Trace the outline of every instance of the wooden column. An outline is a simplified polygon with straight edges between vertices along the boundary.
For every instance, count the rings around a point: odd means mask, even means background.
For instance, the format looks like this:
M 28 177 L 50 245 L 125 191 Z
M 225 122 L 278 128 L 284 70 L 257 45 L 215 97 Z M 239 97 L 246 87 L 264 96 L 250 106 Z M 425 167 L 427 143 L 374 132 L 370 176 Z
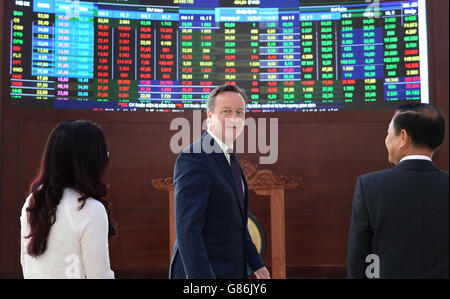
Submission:
M 275 278 L 286 278 L 286 260 L 285 237 L 285 208 L 284 189 L 276 189 L 271 191 L 270 203 L 271 209 L 270 208 L 271 216 L 271 229 L 272 261 L 272 276 Z
M 173 189 L 169 191 L 169 225 L 170 235 L 169 257 L 171 257 L 173 252 L 173 248 L 176 238 L 175 216 L 175 214 L 174 189 L 173 191 Z
M 264 196 L 270 196 L 270 205 L 271 227 L 271 237 L 272 259 L 272 278 L 286 278 L 286 260 L 285 237 L 285 208 L 284 189 L 273 189 L 271 190 L 255 190 L 256 194 Z
M 241 164 L 248 182 L 248 186 L 249 190 L 253 190 L 256 194 L 270 197 L 271 231 L 272 265 L 272 278 L 286 278 L 285 219 L 285 190 L 298 186 L 301 182 L 303 178 L 295 177 L 276 176 L 269 170 L 257 170 L 257 166 L 246 160 L 241 160 Z M 172 254 L 173 248 L 176 237 L 174 206 L 174 189 L 172 177 L 153 179 L 152 184 L 155 188 L 169 192 L 169 227 L 170 229 L 169 260 Z

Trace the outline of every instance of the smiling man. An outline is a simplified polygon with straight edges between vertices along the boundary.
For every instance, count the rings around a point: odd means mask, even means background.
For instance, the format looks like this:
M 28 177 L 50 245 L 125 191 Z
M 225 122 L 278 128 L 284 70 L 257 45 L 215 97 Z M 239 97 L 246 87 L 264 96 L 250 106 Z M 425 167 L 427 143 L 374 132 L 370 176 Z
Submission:
M 249 197 L 248 186 L 237 156 L 233 150 L 233 143 L 243 130 L 245 118 L 245 104 L 246 96 L 243 90 L 233 85 L 223 85 L 212 91 L 207 102 L 208 131 L 198 140 L 179 155 L 175 164 L 174 177 L 175 216 L 177 239 L 175 243 L 169 273 L 169 278 L 201 278 L 242 279 L 253 273 L 259 278 L 270 278 L 269 272 L 264 266 L 255 246 L 252 241 L 247 228 Z
M 388 160 L 397 166 L 390 169 L 364 175 L 358 178 L 354 197 L 348 247 L 348 263 L 347 274 L 349 278 L 449 278 L 449 173 L 439 169 L 432 161 L 433 156 L 444 141 L 446 122 L 442 113 L 431 104 L 407 104 L 398 108 L 389 125 L 385 142 L 388 154 Z M 370 266 L 365 262 L 374 261 Z

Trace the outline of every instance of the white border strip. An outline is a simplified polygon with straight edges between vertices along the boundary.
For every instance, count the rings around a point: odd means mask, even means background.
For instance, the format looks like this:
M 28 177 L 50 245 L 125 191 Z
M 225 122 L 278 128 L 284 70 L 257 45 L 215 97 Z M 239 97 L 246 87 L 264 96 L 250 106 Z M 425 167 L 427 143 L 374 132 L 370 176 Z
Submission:
M 419 54 L 420 60 L 421 94 L 421 103 L 430 103 L 429 96 L 429 77 L 428 50 L 427 23 L 426 4 L 426 0 L 418 0 L 418 15 L 419 37 Z

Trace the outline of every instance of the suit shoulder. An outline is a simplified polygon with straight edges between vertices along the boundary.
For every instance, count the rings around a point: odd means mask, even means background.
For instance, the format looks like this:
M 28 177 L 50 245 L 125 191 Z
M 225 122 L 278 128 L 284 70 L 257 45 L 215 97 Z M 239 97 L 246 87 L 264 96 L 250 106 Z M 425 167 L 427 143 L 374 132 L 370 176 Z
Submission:
M 175 165 L 176 168 L 187 163 L 190 165 L 196 165 L 200 167 L 207 168 L 208 158 L 209 160 L 209 155 L 205 154 L 202 150 L 199 150 L 197 146 L 201 143 L 200 139 L 189 146 L 187 147 L 182 151 L 181 151 L 176 160 Z
M 363 181 L 377 179 L 385 177 L 392 175 L 393 169 L 394 168 L 389 168 L 391 169 L 386 169 L 372 172 L 364 174 L 357 178 Z
M 203 154 L 205 153 L 204 149 L 204 145 L 203 142 L 204 138 L 200 138 L 198 139 L 188 146 L 181 151 L 180 155 L 183 154 Z
M 441 170 L 440 171 L 441 175 L 443 175 L 445 177 L 449 178 L 449 173 L 447 171 Z
M 391 181 L 394 172 L 392 168 L 390 169 L 386 169 L 368 173 L 362 175 L 358 177 L 357 182 L 357 186 L 358 184 L 361 188 L 366 189 L 372 190 L 373 188 L 377 188 L 377 186 L 384 185 L 386 181 Z
M 439 170 L 438 172 L 437 179 L 438 180 L 440 184 L 447 185 L 447 189 L 448 188 L 449 182 L 449 174 L 448 172 L 443 170 Z

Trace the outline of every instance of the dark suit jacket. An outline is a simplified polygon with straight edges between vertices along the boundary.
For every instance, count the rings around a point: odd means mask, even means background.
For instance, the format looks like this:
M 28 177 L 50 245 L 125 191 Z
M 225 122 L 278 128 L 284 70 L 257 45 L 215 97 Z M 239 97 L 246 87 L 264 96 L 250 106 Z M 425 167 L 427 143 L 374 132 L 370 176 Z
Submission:
M 175 164 L 174 175 L 175 216 L 177 237 L 174 247 L 169 274 L 169 278 L 245 278 L 250 274 L 264 265 L 252 241 L 247 228 L 248 208 L 249 193 L 247 184 L 242 168 L 241 172 L 245 188 L 245 206 L 243 210 L 241 204 L 231 168 L 223 152 L 210 135 L 206 132 L 202 137 L 188 148 L 190 153 L 185 150 L 180 154 Z M 202 142 L 210 142 L 216 151 L 208 154 L 201 146 Z M 194 149 L 201 149 L 201 153 L 194 153 Z
M 432 162 L 423 160 L 404 160 L 394 168 L 360 176 L 357 181 L 353 204 L 348 246 L 348 262 L 347 277 L 352 278 L 366 278 L 366 268 L 373 261 L 365 261 L 367 255 L 376 254 L 379 258 L 379 267 L 380 278 L 449 278 L 449 177 L 448 172 L 441 171 Z

